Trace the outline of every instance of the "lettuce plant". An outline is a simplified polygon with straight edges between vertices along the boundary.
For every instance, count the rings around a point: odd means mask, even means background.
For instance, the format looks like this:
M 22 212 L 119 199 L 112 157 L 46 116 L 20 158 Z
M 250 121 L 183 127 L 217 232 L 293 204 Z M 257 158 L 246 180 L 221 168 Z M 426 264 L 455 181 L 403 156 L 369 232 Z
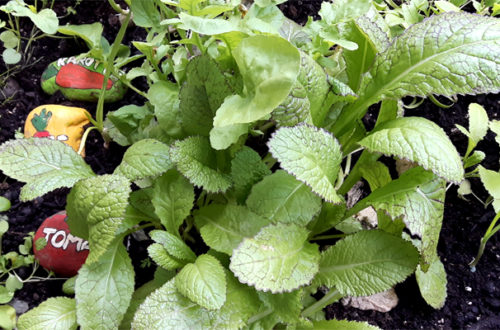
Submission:
M 324 320 L 323 308 L 345 296 L 364 296 L 387 290 L 415 272 L 424 299 L 435 308 L 443 307 L 446 296 L 446 274 L 436 251 L 442 219 L 447 182 L 458 183 L 464 179 L 463 161 L 442 128 L 425 118 L 402 116 L 401 98 L 405 96 L 453 95 L 499 92 L 500 25 L 495 18 L 462 13 L 445 13 L 427 18 L 395 37 L 370 1 L 323 3 L 319 21 L 310 21 L 303 29 L 286 20 L 274 4 L 282 1 L 257 1 L 249 10 L 237 9 L 238 1 L 132 1 L 133 20 L 148 30 L 147 42 L 135 44 L 145 56 L 142 66 L 130 72 L 146 77 L 149 87 L 144 106 L 128 106 L 107 114 L 107 134 L 122 145 L 130 145 L 114 173 L 97 176 L 73 149 L 57 141 L 38 139 L 12 140 L 0 146 L 0 168 L 6 174 L 25 183 L 20 197 L 27 201 L 59 187 L 71 187 L 66 208 L 72 233 L 89 241 L 90 255 L 75 280 L 75 298 L 53 297 L 19 318 L 19 329 L 42 323 L 43 327 L 122 328 L 146 329 L 274 327 L 277 323 L 300 327 L 346 327 L 346 321 Z M 146 230 L 153 242 L 147 250 L 157 267 L 153 280 L 135 290 L 133 265 L 122 240 L 137 230 Z M 383 155 L 413 162 L 415 166 L 394 179 L 379 157 Z M 370 206 L 378 215 L 376 229 L 365 230 L 355 216 Z M 361 120 L 370 106 L 381 103 L 375 129 L 367 131 Z M 366 197 L 354 202 L 348 193 L 361 178 L 368 182 L 370 191 Z M 312 296 L 321 286 L 327 294 L 318 300 Z M 335 244 L 328 247 L 317 244 L 326 238 Z M 169 42 L 173 30 L 182 39 Z

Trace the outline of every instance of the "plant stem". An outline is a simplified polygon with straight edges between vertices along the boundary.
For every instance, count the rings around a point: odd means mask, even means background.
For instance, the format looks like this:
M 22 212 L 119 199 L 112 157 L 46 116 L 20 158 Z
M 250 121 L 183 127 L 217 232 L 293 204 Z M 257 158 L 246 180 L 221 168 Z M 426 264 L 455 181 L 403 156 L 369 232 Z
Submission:
M 108 80 L 112 72 L 113 72 L 114 60 L 118 52 L 120 44 L 124 37 L 129 21 L 131 17 L 131 10 L 126 15 L 111 49 L 111 53 L 109 55 L 106 60 L 106 70 L 104 78 L 103 83 L 99 97 L 96 112 L 96 127 L 102 134 L 103 130 L 103 116 L 104 98 Z
M 331 289 L 326 295 L 319 300 L 314 303 L 310 306 L 305 309 L 301 314 L 302 317 L 307 317 L 313 314 L 327 306 L 337 301 L 344 296 L 337 290 L 335 290 Z
M 496 215 L 490 224 L 485 234 L 482 238 L 480 242 L 480 246 L 477 255 L 474 259 L 469 265 L 472 269 L 475 269 L 475 267 L 478 263 L 484 252 L 487 241 L 497 232 L 500 230 L 500 224 L 497 226 L 495 226 L 497 222 L 500 217 L 500 212 L 496 214 Z
M 273 312 L 273 309 L 270 308 L 266 310 L 253 316 L 249 319 L 247 323 L 249 325 L 260 320 L 269 315 Z
M 85 146 L 86 141 L 88 137 L 88 135 L 93 129 L 97 129 L 96 125 L 91 127 L 87 128 L 84 133 L 80 142 L 79 148 L 78 150 L 78 154 L 82 155 L 83 150 Z
M 324 235 L 316 236 L 310 239 L 313 240 L 326 240 L 330 239 L 343 238 L 349 235 L 347 234 L 334 234 L 330 235 Z

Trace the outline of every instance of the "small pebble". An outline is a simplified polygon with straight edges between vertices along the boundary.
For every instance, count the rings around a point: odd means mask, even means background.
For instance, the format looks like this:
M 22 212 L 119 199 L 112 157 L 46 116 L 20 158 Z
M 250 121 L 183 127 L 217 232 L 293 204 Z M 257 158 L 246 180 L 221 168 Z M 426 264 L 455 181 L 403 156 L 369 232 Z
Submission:
M 465 289 L 467 292 L 472 292 L 472 288 L 468 286 L 466 286 Z
M 9 304 L 16 310 L 16 314 L 20 315 L 21 314 L 25 313 L 29 308 L 29 306 L 27 302 L 17 299 L 13 299 Z

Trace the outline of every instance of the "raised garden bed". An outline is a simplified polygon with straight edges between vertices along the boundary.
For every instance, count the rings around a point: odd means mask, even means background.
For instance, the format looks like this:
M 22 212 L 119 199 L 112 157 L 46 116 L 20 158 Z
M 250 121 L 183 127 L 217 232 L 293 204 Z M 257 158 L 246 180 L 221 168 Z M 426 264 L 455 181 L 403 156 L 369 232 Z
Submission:
M 469 194 L 463 200 L 457 193 L 458 185 L 447 186 L 442 227 L 436 251 L 447 273 L 447 296 L 445 305 L 439 309 L 431 308 L 422 297 L 415 275 L 404 274 L 405 281 L 394 286 L 400 302 L 389 312 L 366 311 L 344 306 L 339 301 L 324 308 L 326 319 L 364 321 L 384 329 L 403 328 L 407 329 L 490 328 L 500 328 L 500 283 L 498 276 L 500 269 L 500 240 L 495 235 L 489 240 L 481 260 L 473 273 L 468 264 L 476 255 L 480 241 L 495 215 L 492 205 L 485 207 L 479 200 L 486 201 L 491 192 L 486 191 L 479 177 L 469 178 L 472 189 L 477 198 Z M 40 83 L 42 73 L 49 64 L 60 58 L 75 56 L 87 52 L 89 47 L 79 38 L 58 39 L 46 37 L 33 42 L 29 52 L 29 61 L 25 53 L 19 68 L 8 75 L 8 79 L 3 79 L 3 91 L 7 97 L 1 105 L 0 144 L 14 139 L 16 132 L 21 132 L 29 112 L 40 105 L 49 104 L 59 104 L 86 108 L 96 119 L 96 102 L 68 101 L 59 91 L 50 96 L 43 92 Z M 21 183 L 7 176 L 3 176 L 0 194 L 11 201 L 12 207 L 4 214 L 8 217 L 9 231 L 2 237 L 2 253 L 17 251 L 27 233 L 36 231 L 44 219 L 66 208 L 70 188 L 60 188 L 25 202 L 20 202 Z M 469 104 L 477 103 L 484 107 L 490 120 L 500 119 L 498 94 L 482 94 L 475 96 L 459 96 L 450 108 L 442 109 L 428 99 L 413 109 L 405 109 L 405 117 L 416 116 L 425 118 L 442 127 L 461 157 L 466 153 L 468 138 L 456 128 L 456 124 L 469 128 Z M 120 32 L 120 17 L 107 1 L 93 1 L 75 6 L 76 14 L 68 13 L 69 2 L 55 1 L 53 9 L 60 18 L 59 25 L 101 23 L 104 27 L 103 36 L 111 43 Z M 307 179 L 302 179 L 293 167 L 288 167 L 286 158 L 270 140 L 278 130 L 289 133 L 282 139 L 293 141 L 294 131 L 285 131 L 286 125 L 274 116 L 271 121 L 263 120 L 253 121 L 252 130 L 262 129 L 264 135 L 250 134 L 245 143 L 259 153 L 273 171 L 283 168 L 311 186 Z M 119 165 L 128 146 L 119 146 L 116 142 L 105 142 L 98 130 L 91 130 L 85 144 L 85 161 L 97 175 L 112 174 Z M 124 242 L 133 264 L 135 275 L 134 289 L 138 288 L 152 279 L 157 266 L 146 249 L 154 242 L 142 233 L 126 236 Z M 65 280 L 49 279 L 24 283 L 22 289 L 16 291 L 11 303 L 21 312 L 32 309 L 51 297 L 63 296 L 62 285 Z M 278 6 L 285 16 L 302 25 L 306 24 L 308 16 L 319 21 L 322 1 L 289 1 Z M 121 43 L 130 47 L 132 55 L 142 54 L 131 42 L 136 41 L 145 42 L 147 38 L 147 17 L 140 17 L 140 9 L 136 9 L 136 22 L 128 27 Z M 491 130 L 475 148 L 485 153 L 486 158 L 480 163 L 485 169 L 499 171 L 499 147 Z M 182 236 L 197 256 L 208 252 L 208 246 L 224 251 L 226 247 L 210 242 L 210 238 L 193 228 Z M 148 99 L 129 89 L 122 100 L 104 105 L 105 113 L 130 105 L 143 106 Z M 319 63 L 332 69 L 332 62 L 318 60 L 320 58 L 334 58 L 336 48 L 325 49 L 313 43 L 302 45 L 303 50 L 316 57 Z M 372 106 L 362 120 L 368 131 L 373 129 L 379 113 L 379 106 Z M 146 93 L 151 83 L 150 78 L 139 77 L 132 81 L 137 89 Z M 398 178 L 394 159 L 385 156 L 379 161 L 387 166 L 393 178 Z M 194 210 L 205 207 L 200 198 L 204 193 L 203 184 L 196 183 L 197 188 L 192 191 L 198 200 Z M 20 18 L 22 36 L 28 36 L 33 24 L 28 18 Z M 311 283 L 307 281 L 295 287 L 283 288 L 261 286 L 260 291 L 290 291 Z M 234 73 L 229 68 L 243 68 L 239 61 L 238 66 L 227 60 L 218 62 L 220 67 L 225 68 L 227 76 Z M 499 55 L 500 33 L 496 27 L 489 30 L 496 42 L 491 48 Z M 320 245 L 322 251 L 337 243 L 339 239 L 313 240 Z M 180 81 L 185 84 L 196 84 L 183 77 L 167 73 L 165 81 Z M 33 267 L 27 266 L 15 270 L 21 279 L 26 279 L 30 274 Z M 143 58 L 122 67 L 126 72 L 141 66 Z M 366 180 L 360 190 L 363 198 L 371 194 L 370 186 Z M 243 283 L 251 283 L 237 268 L 229 267 Z M 399 35 L 407 21 L 393 26 L 391 33 Z M 213 194 L 208 196 L 214 204 L 223 203 L 222 195 Z M 190 134 L 179 135 L 181 140 L 191 135 L 195 136 L 196 128 L 185 125 Z M 277 303 L 261 294 L 262 306 Z M 226 270 L 228 258 L 214 253 Z M 272 320 L 264 317 L 260 321 L 263 327 L 274 325 Z M 312 184 L 314 193 L 326 200 L 330 199 Z M 498 91 L 500 83 L 491 80 L 489 90 Z M 39 268 L 34 279 L 47 276 L 47 272 Z M 227 195 L 240 205 L 245 205 L 245 199 Z M 321 234 L 344 235 L 337 228 Z M 404 232 L 416 240 L 420 237 L 406 228 Z M 241 93 L 241 86 L 233 82 L 235 87 L 231 94 Z M 313 295 L 320 300 L 326 290 L 322 289 Z M 200 223 L 191 219 L 186 225 L 201 227 Z M 286 302 L 293 306 L 292 300 L 297 298 L 291 293 Z M 478 9 L 469 4 L 464 10 L 474 12 Z M 249 13 L 265 21 L 266 15 L 255 13 Z M 403 103 L 410 104 L 414 99 L 404 96 Z M 215 54 L 215 50 L 207 47 L 203 53 Z M 131 185 L 133 191 L 138 191 L 141 183 Z M 416 11 L 423 17 L 430 9 Z M 0 19 L 6 22 L 7 16 L 0 11 Z M 358 152 L 353 154 L 352 163 L 360 157 Z M 278 164 L 268 155 L 269 147 Z M 331 131 L 341 131 L 333 125 L 328 126 Z M 232 146 L 231 158 L 239 148 Z M 1 61 L 2 71 L 7 72 L 7 66 Z M 173 40 L 184 37 L 171 33 Z M 185 69 L 185 64 L 177 64 L 180 71 Z M 337 91 L 338 95 L 346 97 L 350 94 Z M 448 99 L 438 97 L 440 102 L 449 103 Z M 186 227 L 185 222 L 179 231 L 184 234 Z M 285 316 L 279 314 L 278 318 L 283 324 Z M 188 297 L 201 305 L 207 303 Z M 259 23 L 251 23 L 253 29 L 257 29 Z M 138 320 L 135 326 L 147 326 Z M 150 102 L 156 107 L 154 98 L 150 96 Z M 305 127 L 296 123 L 288 127 Z M 422 259 L 415 261 L 414 269 L 418 262 L 425 264 Z M 345 169 L 346 161 L 344 157 L 341 167 Z M 187 48 L 197 54 L 196 47 Z M 439 169 L 431 168 L 441 177 Z M 340 88 L 334 83 L 328 88 Z M 153 133 L 148 133 L 150 138 L 157 138 Z M 179 170 L 191 180 L 197 180 Z M 77 304 L 83 293 L 77 294 Z M 209 39 L 199 32 L 205 42 Z M 312 301 L 307 301 L 303 307 L 309 306 Z M 294 323 L 301 327 L 307 323 Z M 212 193 L 221 188 L 209 189 Z M 147 236 L 152 228 L 145 229 Z M 352 44 L 342 44 L 348 49 Z M 313 124 L 304 117 L 302 121 Z M 320 54 L 320 48 L 328 55 Z M 132 320 L 132 314 L 124 317 Z M 340 38 L 339 43 L 349 39 Z M 173 54 L 167 52 L 166 59 Z M 156 228 L 162 228 L 157 221 Z M 113 323 L 102 321 L 109 326 Z M 162 103 L 167 98 L 162 96 Z M 460 90 L 464 94 L 469 92 Z M 120 138 L 111 134 L 116 139 Z

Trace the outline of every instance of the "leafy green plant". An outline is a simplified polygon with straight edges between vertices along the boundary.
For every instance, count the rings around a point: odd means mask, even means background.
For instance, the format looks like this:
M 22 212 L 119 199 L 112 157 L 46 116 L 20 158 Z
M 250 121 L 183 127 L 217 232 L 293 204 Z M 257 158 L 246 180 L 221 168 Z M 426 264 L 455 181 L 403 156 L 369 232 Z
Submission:
M 97 176 L 71 147 L 48 139 L 16 139 L 0 146 L 0 170 L 25 184 L 20 199 L 29 200 L 60 187 L 72 187 L 66 205 L 71 232 L 89 241 L 90 255 L 74 281 L 75 298 L 53 297 L 19 318 L 19 330 L 35 325 L 56 326 L 91 328 L 241 328 L 245 326 L 271 328 L 280 323 L 298 327 L 325 327 L 346 326 L 346 321 L 325 321 L 322 308 L 346 296 L 364 296 L 387 290 L 415 272 L 423 297 L 435 309 L 443 306 L 446 296 L 446 274 L 436 251 L 443 216 L 446 182 L 459 183 L 464 179 L 464 163 L 442 128 L 422 117 L 403 117 L 399 106 L 401 97 L 499 92 L 500 30 L 497 19 L 458 12 L 443 13 L 414 24 L 394 39 L 383 17 L 370 1 L 322 3 L 319 22 L 311 22 L 303 29 L 286 20 L 275 4 L 282 1 L 256 1 L 243 18 L 236 1 L 135 1 L 130 4 L 134 22 L 148 31 L 147 41 L 134 44 L 144 56 L 142 67 L 131 69 L 124 79 L 145 76 L 149 86 L 144 106 L 127 106 L 108 114 L 105 127 L 110 137 L 128 148 L 114 173 Z M 148 248 L 149 256 L 158 267 L 152 280 L 134 291 L 134 270 L 122 239 L 138 230 L 147 230 L 153 242 Z M 382 154 L 412 161 L 416 165 L 395 179 L 378 159 Z M 354 215 L 370 206 L 378 213 L 377 229 L 363 230 Z M 347 192 L 362 178 L 370 184 L 369 195 L 352 205 L 346 202 Z M 361 120 L 370 106 L 381 102 L 376 127 L 368 133 Z M 124 30 L 123 26 L 107 57 L 111 71 Z M 325 286 L 328 292 L 317 301 L 310 295 Z M 320 251 L 319 241 L 336 239 L 335 244 Z M 415 237 L 411 241 L 402 230 L 406 228 Z M 353 154 L 362 150 L 359 158 L 353 165 Z M 204 241 L 193 240 L 196 231 Z M 361 328 L 367 324 L 349 324 Z

